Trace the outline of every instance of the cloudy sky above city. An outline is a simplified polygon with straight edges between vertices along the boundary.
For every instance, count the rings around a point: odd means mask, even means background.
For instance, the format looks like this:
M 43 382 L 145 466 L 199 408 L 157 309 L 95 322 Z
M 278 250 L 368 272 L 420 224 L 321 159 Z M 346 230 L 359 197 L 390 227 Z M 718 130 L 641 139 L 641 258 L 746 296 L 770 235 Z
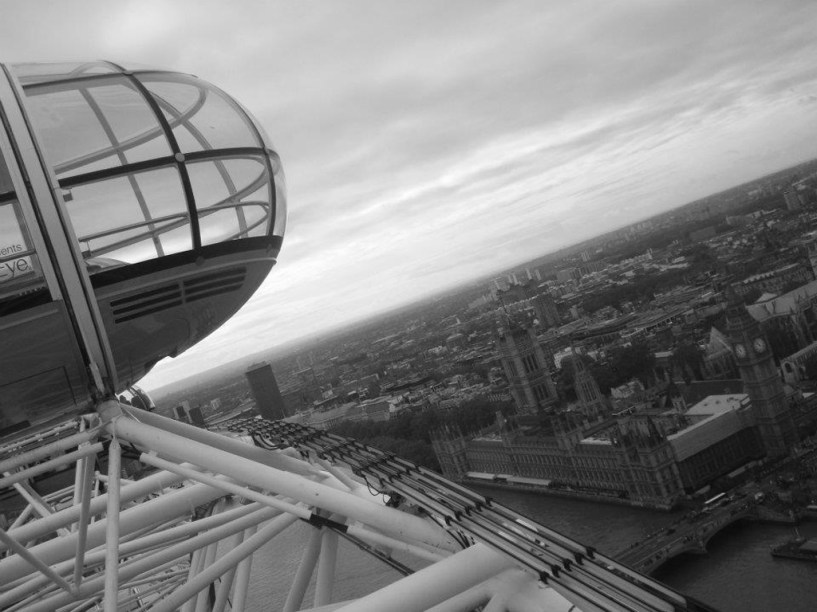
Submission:
M 768 173 L 817 156 L 817 4 L 810 1 L 564 2 L 478 1 L 188 1 L 4 2 L 0 31 L 2 62 L 101 59 L 153 65 L 196 74 L 238 98 L 264 125 L 284 160 L 289 192 L 289 223 L 278 266 L 245 308 L 217 332 L 183 356 L 160 365 L 147 381 L 149 387 L 279 344 L 398 306 Z

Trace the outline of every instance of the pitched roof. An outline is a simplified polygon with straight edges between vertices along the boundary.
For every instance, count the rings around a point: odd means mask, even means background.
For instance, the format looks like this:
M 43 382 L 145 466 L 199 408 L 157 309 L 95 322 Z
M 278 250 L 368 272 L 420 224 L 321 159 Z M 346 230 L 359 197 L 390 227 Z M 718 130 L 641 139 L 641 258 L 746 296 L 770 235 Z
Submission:
M 708 396 L 713 395 L 729 395 L 743 392 L 743 381 L 740 379 L 724 379 L 720 380 L 693 381 L 688 384 L 678 384 L 678 388 L 681 394 L 688 405 L 696 404 Z
M 761 322 L 773 317 L 787 315 L 796 312 L 800 305 L 808 302 L 817 297 L 817 279 L 786 293 L 763 302 L 759 301 L 753 304 L 747 306 L 747 310 L 756 321 Z

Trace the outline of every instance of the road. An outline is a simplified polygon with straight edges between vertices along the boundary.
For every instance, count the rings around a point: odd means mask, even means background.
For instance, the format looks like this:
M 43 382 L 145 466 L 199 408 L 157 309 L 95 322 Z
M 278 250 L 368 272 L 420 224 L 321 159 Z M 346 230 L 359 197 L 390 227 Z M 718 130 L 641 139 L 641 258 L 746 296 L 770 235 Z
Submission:
M 720 530 L 740 519 L 755 515 L 756 504 L 753 498 L 748 495 L 742 498 L 736 498 L 719 507 L 706 511 L 689 513 L 669 527 L 653 534 L 622 551 L 614 557 L 637 571 L 650 574 L 668 559 L 685 552 L 705 553 L 707 541 Z

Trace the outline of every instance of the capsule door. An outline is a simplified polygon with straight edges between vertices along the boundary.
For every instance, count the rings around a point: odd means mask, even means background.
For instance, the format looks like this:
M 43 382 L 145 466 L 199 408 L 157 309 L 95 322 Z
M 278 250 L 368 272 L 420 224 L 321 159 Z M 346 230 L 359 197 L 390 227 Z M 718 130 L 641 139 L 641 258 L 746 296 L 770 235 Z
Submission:
M 30 433 L 63 419 L 69 414 L 86 409 L 92 394 L 92 386 L 88 372 L 88 354 L 79 341 L 81 333 L 66 298 L 53 257 L 53 249 L 41 225 L 44 216 L 36 208 L 31 175 L 22 171 L 20 162 L 21 144 L 9 134 L 9 108 L 14 109 L 14 99 L 1 96 L 10 90 L 0 85 L 0 112 L 2 119 L 0 126 L 0 441 Z

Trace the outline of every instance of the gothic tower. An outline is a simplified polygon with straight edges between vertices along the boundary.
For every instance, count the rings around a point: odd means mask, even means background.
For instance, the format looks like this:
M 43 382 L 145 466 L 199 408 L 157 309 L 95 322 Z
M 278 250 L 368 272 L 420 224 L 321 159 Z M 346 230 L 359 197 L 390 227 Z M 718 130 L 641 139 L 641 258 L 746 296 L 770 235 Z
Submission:
M 469 470 L 467 454 L 467 440 L 458 428 L 451 428 L 447 427 L 431 434 L 432 449 L 439 462 L 441 471 L 444 476 L 455 481 L 461 481 Z
M 811 268 L 813 274 L 815 279 L 817 279 L 817 241 L 811 241 L 808 246 L 808 255 Z
M 767 453 L 771 457 L 787 455 L 793 444 L 797 442 L 797 431 L 785 395 L 784 389 L 776 368 L 768 342 L 759 325 L 752 317 L 737 297 L 733 296 L 729 301 L 727 312 L 727 326 L 739 372 L 744 384 L 744 390 L 749 396 L 753 413 L 756 419 L 759 432 Z
M 597 417 L 606 411 L 606 405 L 597 383 L 588 368 L 582 355 L 573 349 L 572 360 L 574 379 L 573 385 L 582 411 L 585 416 L 592 419 Z
M 500 328 L 495 339 L 495 344 L 507 378 L 519 414 L 534 414 L 552 411 L 557 402 L 557 392 L 550 375 L 550 365 L 551 361 L 538 341 L 535 331 L 531 328 L 524 328 L 510 320 L 507 325 Z

